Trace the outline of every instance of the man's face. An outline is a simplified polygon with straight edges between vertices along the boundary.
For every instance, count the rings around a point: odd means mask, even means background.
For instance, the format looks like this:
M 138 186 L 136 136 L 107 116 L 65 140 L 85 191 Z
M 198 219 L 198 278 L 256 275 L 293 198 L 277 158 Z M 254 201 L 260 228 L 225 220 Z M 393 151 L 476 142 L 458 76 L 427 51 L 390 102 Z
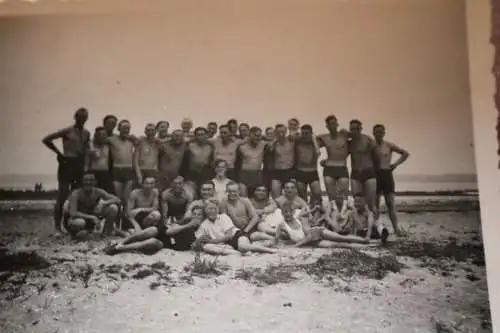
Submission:
M 228 124 L 229 129 L 231 133 L 232 134 L 236 134 L 238 130 L 238 124 L 235 122 L 231 122 L 229 123 Z
M 360 123 L 356 122 L 352 123 L 350 123 L 350 127 L 349 128 L 350 132 L 353 137 L 359 137 L 361 134 L 362 130 L 362 126 Z
M 276 128 L 275 132 L 275 136 L 278 138 L 284 138 L 286 135 L 287 130 L 284 126 L 280 126 Z
M 114 131 L 117 125 L 117 119 L 112 117 L 111 118 L 107 118 L 105 122 L 104 120 L 103 126 L 106 130 L 106 132 L 111 133 Z
M 292 207 L 287 207 L 283 209 L 282 210 L 282 214 L 285 220 L 285 221 L 289 221 L 293 219 L 294 215 L 294 213 L 293 209 L 290 208 Z
M 265 133 L 266 134 L 266 138 L 269 140 L 272 140 L 274 137 L 274 129 L 270 128 L 268 128 Z
M 259 130 L 258 130 L 253 133 L 250 133 L 249 138 L 253 143 L 259 143 L 261 141 L 262 137 L 262 132 Z
M 172 185 L 174 191 L 178 193 L 182 192 L 184 188 L 184 183 L 182 179 L 175 179 Z
M 217 218 L 218 214 L 218 207 L 215 203 L 209 202 L 205 204 L 205 211 L 207 218 L 211 220 L 215 220 Z
M 210 198 L 214 196 L 214 187 L 210 184 L 203 184 L 200 190 L 200 196 L 202 199 L 206 199 Z
M 220 128 L 219 132 L 221 139 L 223 139 L 225 140 L 230 138 L 231 137 L 231 133 L 228 127 L 224 127 Z
M 234 185 L 228 185 L 226 189 L 227 197 L 229 200 L 234 201 L 238 199 L 239 197 L 239 186 L 236 184 L 232 184 Z
M 164 122 L 161 122 L 158 127 L 158 134 L 162 136 L 166 136 L 168 133 L 169 126 L 168 123 Z
M 376 140 L 382 140 L 384 138 L 385 134 L 385 128 L 381 126 L 378 126 L 373 129 L 373 135 Z
M 249 128 L 246 126 L 240 126 L 239 129 L 239 133 L 242 138 L 245 138 L 249 136 Z
M 149 138 L 154 138 L 156 134 L 156 129 L 154 125 L 152 124 L 147 124 L 145 128 L 145 132 L 144 132 L 146 137 Z
M 211 137 L 215 136 L 215 135 L 217 132 L 217 125 L 215 124 L 208 124 L 207 128 L 208 134 Z
M 311 130 L 306 128 L 307 129 L 301 129 L 301 137 L 307 141 L 308 141 L 308 142 L 312 140 L 312 132 Z
M 286 183 L 283 190 L 285 195 L 291 197 L 295 196 L 297 194 L 297 190 L 296 185 L 290 182 L 288 183 Z
M 99 142 L 104 142 L 107 138 L 107 133 L 105 129 L 103 129 L 96 132 L 95 139 Z
M 150 191 L 151 190 L 155 187 L 156 183 L 155 185 L 156 181 L 155 178 L 151 177 L 147 177 L 143 182 L 143 189 Z
M 266 199 L 268 195 L 267 190 L 264 186 L 260 186 L 256 188 L 254 192 L 254 195 L 257 200 L 262 200 Z
M 171 139 L 174 144 L 178 144 L 182 143 L 184 139 L 183 140 L 183 135 L 181 131 L 177 130 L 173 132 L 172 135 Z
M 88 112 L 85 110 L 78 110 L 75 115 L 75 122 L 80 125 L 84 125 L 87 122 L 88 118 Z
M 82 186 L 83 190 L 88 191 L 92 190 L 95 186 L 96 181 L 94 176 L 90 174 L 88 174 L 84 176 L 82 180 Z
M 122 135 L 129 135 L 130 133 L 131 128 L 130 123 L 126 122 L 122 122 L 124 123 L 121 123 L 118 129 L 121 136 Z
M 336 118 L 332 118 L 328 120 L 326 124 L 326 128 L 330 131 L 336 131 L 338 129 L 339 123 L 338 125 L 338 120 Z
M 192 216 L 192 219 L 198 220 L 198 221 L 203 219 L 203 209 L 199 207 L 194 207 L 196 208 L 193 208 L 191 216 Z
M 203 142 L 207 140 L 207 132 L 205 130 L 201 130 L 196 131 L 195 135 L 195 139 L 199 142 Z
M 193 125 L 192 122 L 186 120 L 181 123 L 181 127 L 184 132 L 188 132 L 192 129 Z
M 299 123 L 293 119 L 292 119 L 288 121 L 288 127 L 291 133 L 292 132 L 297 132 L 299 128 Z
M 223 177 L 226 173 L 227 169 L 226 163 L 224 162 L 219 162 L 215 167 L 215 171 L 217 175 L 222 175 Z

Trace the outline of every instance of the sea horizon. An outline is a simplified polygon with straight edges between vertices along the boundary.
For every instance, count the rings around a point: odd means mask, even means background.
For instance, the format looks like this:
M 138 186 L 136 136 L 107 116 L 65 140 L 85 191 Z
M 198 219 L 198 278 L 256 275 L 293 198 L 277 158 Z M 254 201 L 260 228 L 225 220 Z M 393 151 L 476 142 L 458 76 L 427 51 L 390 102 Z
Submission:
M 477 178 L 476 174 L 438 174 L 430 175 L 400 174 L 395 173 L 396 191 L 434 191 L 447 190 L 451 191 L 470 190 L 477 190 Z M 41 183 L 44 190 L 52 190 L 57 189 L 57 178 L 56 174 L 0 174 L 0 188 L 4 189 L 23 190 L 33 190 L 36 183 Z

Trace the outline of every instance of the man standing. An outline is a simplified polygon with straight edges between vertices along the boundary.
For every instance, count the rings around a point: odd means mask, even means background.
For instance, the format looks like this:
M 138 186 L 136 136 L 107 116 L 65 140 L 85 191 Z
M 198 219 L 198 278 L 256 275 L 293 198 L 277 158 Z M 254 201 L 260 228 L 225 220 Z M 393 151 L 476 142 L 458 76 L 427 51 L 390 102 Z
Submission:
M 271 184 L 271 196 L 274 198 L 280 197 L 282 189 L 284 183 L 294 178 L 295 150 L 295 143 L 294 138 L 287 137 L 286 133 L 287 129 L 282 123 L 275 126 L 275 132 L 276 138 L 273 142 L 269 144 L 268 157 L 269 173 Z
M 227 168 L 226 174 L 229 179 L 236 180 L 236 176 L 234 170 L 236 158 L 236 152 L 238 147 L 240 143 L 239 140 L 233 137 L 227 125 L 222 125 L 219 130 L 220 137 L 213 141 L 214 151 L 214 160 L 223 160 L 226 162 Z
M 42 141 L 45 146 L 51 150 L 57 155 L 58 167 L 57 175 L 58 181 L 58 194 L 54 211 L 55 228 L 57 233 L 62 232 L 61 223 L 63 206 L 71 190 L 80 187 L 84 173 L 86 156 L 90 147 L 90 132 L 84 126 L 88 119 L 88 111 L 84 108 L 79 108 L 74 115 L 74 125 L 65 128 L 44 137 Z M 55 145 L 54 141 L 58 139 L 62 139 L 63 149 L 62 153 Z
M 192 130 L 193 126 L 193 121 L 189 118 L 184 118 L 181 122 L 181 126 L 183 137 L 185 142 L 188 142 L 192 140 L 194 135 L 193 134 L 191 130 Z
M 161 144 L 159 151 L 159 160 L 160 180 L 161 188 L 165 189 L 169 188 L 173 180 L 180 175 L 180 171 L 185 152 L 185 145 L 182 130 L 176 130 L 172 132 L 171 139 Z
M 181 174 L 190 185 L 195 189 L 195 193 L 200 189 L 201 184 L 213 178 L 213 161 L 214 151 L 213 144 L 208 141 L 206 129 L 202 127 L 195 128 L 195 139 L 187 143 L 186 146 L 181 167 Z
M 252 127 L 247 141 L 238 146 L 235 163 L 235 173 L 241 188 L 242 195 L 249 197 L 253 195 L 253 191 L 259 186 L 263 184 L 263 179 L 262 168 L 264 161 L 264 156 L 267 151 L 267 143 L 262 141 L 262 132 L 260 128 L 256 127 Z
M 338 127 L 339 125 L 336 116 L 330 115 L 324 120 L 329 133 L 320 135 L 316 138 L 320 148 L 323 147 L 326 149 L 327 158 L 321 161 L 321 165 L 323 166 L 323 175 L 326 189 L 329 200 L 335 202 L 338 210 L 340 210 L 349 190 L 349 175 L 347 167 L 347 158 L 349 154 L 348 145 L 348 139 L 347 135 L 338 131 Z
M 113 193 L 112 175 L 109 167 L 110 155 L 110 147 L 107 141 L 108 137 L 105 127 L 97 127 L 95 130 L 94 137 L 92 143 L 92 147 L 87 155 L 86 167 L 88 171 L 94 174 L 97 187 L 102 189 L 109 193 Z
M 170 136 L 168 131 L 170 126 L 168 121 L 159 121 L 156 125 L 157 138 L 156 138 L 159 143 L 164 143 L 170 139 Z
M 156 128 L 154 124 L 150 123 L 145 126 L 145 137 L 140 139 L 136 147 L 134 154 L 134 167 L 138 184 L 142 184 L 144 178 L 149 177 L 156 179 L 158 179 L 159 145 L 156 141 Z
M 393 171 L 407 160 L 410 155 L 408 151 L 390 142 L 384 140 L 385 134 L 386 134 L 384 125 L 378 124 L 373 127 L 373 135 L 375 139 L 375 152 L 377 164 L 376 168 L 377 174 L 377 208 L 376 210 L 378 215 L 381 196 L 382 194 L 388 210 L 388 214 L 394 229 L 394 232 L 399 236 L 403 236 L 404 232 L 399 225 L 396 212 L 394 196 L 395 190 L 395 184 L 393 175 Z M 394 163 L 392 163 L 392 153 L 396 153 L 400 155 L 399 159 Z M 374 219 L 378 219 L 377 215 Z
M 118 120 L 116 116 L 112 115 L 106 115 L 103 119 L 103 126 L 105 129 L 107 136 L 110 137 L 114 135 L 114 131 L 117 125 Z
M 317 167 L 317 162 L 320 154 L 313 135 L 312 126 L 306 124 L 301 127 L 301 132 L 295 141 L 295 177 L 297 184 L 299 194 L 307 203 L 307 190 L 309 185 L 311 192 L 311 204 L 315 205 L 321 202 L 322 193 L 320 183 Z
M 299 131 L 300 124 L 299 120 L 296 118 L 292 118 L 288 120 L 288 136 L 294 138 L 292 137 L 296 137 L 300 136 L 300 129 Z
M 209 139 L 216 139 L 216 135 L 218 131 L 218 126 L 217 122 L 212 121 L 207 124 L 207 135 Z

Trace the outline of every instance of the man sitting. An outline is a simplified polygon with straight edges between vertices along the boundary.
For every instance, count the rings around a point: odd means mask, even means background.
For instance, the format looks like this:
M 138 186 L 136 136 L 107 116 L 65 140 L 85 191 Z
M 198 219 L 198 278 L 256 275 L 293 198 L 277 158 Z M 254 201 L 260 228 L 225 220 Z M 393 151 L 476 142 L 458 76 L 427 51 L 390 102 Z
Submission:
M 164 217 L 166 224 L 175 223 L 181 220 L 186 213 L 189 205 L 193 202 L 193 196 L 190 190 L 189 191 L 190 186 L 186 185 L 182 176 L 178 176 L 173 180 L 171 188 L 165 190 L 162 194 L 162 213 Z
M 132 191 L 128 199 L 127 210 L 127 217 L 130 224 L 129 228 L 123 228 L 130 234 L 136 233 L 151 226 L 156 226 L 161 219 L 161 215 L 159 209 L 159 195 L 158 191 L 155 187 L 156 183 L 156 179 L 152 177 L 147 177 L 143 180 L 141 188 L 135 189 Z
M 63 225 L 73 238 L 82 238 L 96 230 L 100 229 L 100 222 L 104 217 L 105 223 L 103 230 L 103 235 L 109 235 L 113 233 L 118 214 L 118 206 L 121 202 L 120 198 L 108 193 L 102 189 L 96 187 L 96 180 L 94 174 L 90 173 L 86 173 L 83 177 L 82 182 L 82 187 L 73 191 L 70 195 L 65 207 Z
M 225 255 L 243 253 L 250 251 L 254 252 L 269 253 L 275 253 L 279 251 L 259 244 L 252 244 L 249 238 L 245 232 L 235 226 L 229 217 L 225 214 L 219 214 L 219 208 L 216 200 L 208 200 L 205 204 L 205 212 L 206 218 L 201 224 L 195 235 L 197 239 L 194 245 L 197 248 L 202 250 L 207 253 L 215 255 Z

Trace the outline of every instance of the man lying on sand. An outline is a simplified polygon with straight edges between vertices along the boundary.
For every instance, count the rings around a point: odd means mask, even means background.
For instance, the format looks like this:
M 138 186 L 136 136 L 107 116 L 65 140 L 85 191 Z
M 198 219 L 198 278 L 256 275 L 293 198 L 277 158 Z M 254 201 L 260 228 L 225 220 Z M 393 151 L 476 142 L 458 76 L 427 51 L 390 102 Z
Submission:
M 325 248 L 330 248 L 341 247 L 346 248 L 360 247 L 361 244 L 369 244 L 371 240 L 367 237 L 363 237 L 352 235 L 341 235 L 335 232 L 329 230 L 324 227 L 311 227 L 311 226 L 307 218 L 303 216 L 298 218 L 293 215 L 295 211 L 290 201 L 283 204 L 281 209 L 283 218 L 277 229 L 275 239 L 276 243 L 283 240 L 283 235 L 289 238 L 289 242 L 293 244 L 297 247 L 308 245 Z
M 64 206 L 65 210 L 63 224 L 65 228 L 73 238 L 82 238 L 95 230 L 99 230 L 101 221 L 104 217 L 105 223 L 102 233 L 109 235 L 113 233 L 118 214 L 118 206 L 122 202 L 119 198 L 95 186 L 96 182 L 94 174 L 90 173 L 86 173 L 83 177 L 82 182 L 82 187 L 73 191 L 70 195 L 68 201 Z
M 273 253 L 277 253 L 278 250 L 265 246 L 265 244 L 252 243 L 249 238 L 248 234 L 236 227 L 228 216 L 224 214 L 220 214 L 217 200 L 208 200 L 205 204 L 205 219 L 201 224 L 195 234 L 197 239 L 194 245 L 194 247 L 203 251 L 209 254 L 218 255 L 223 255 L 236 254 L 248 252 Z
M 127 216 L 130 226 L 122 227 L 129 235 L 136 233 L 151 226 L 156 226 L 161 219 L 161 215 L 159 209 L 159 195 L 158 191 L 155 187 L 156 183 L 156 179 L 152 177 L 147 177 L 143 179 L 141 187 L 133 190 L 130 195 L 127 201 Z

